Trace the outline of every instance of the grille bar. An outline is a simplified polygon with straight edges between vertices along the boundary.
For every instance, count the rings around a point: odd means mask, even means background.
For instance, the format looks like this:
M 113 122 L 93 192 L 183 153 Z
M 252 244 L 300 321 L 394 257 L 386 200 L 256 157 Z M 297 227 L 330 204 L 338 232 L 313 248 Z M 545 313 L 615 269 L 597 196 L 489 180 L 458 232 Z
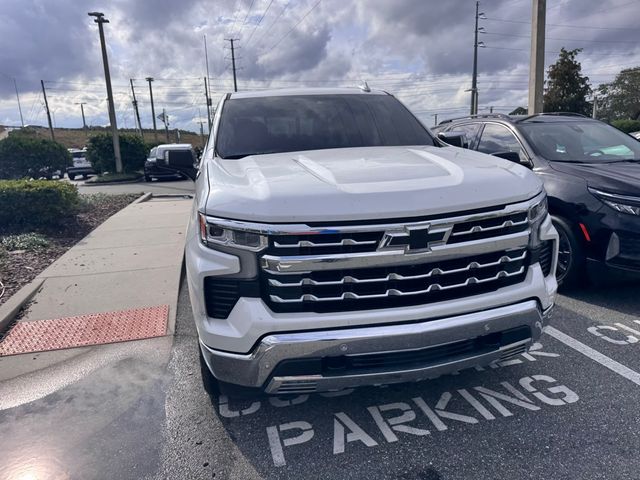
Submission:
M 372 245 L 378 245 L 378 240 L 370 240 L 360 241 L 349 238 L 345 238 L 338 242 L 314 242 L 306 240 L 302 240 L 295 243 L 282 243 L 274 240 L 274 248 L 317 247 L 330 247 L 349 246 Z
M 507 220 L 502 223 L 498 225 L 492 226 L 487 226 L 477 225 L 473 226 L 467 230 L 455 232 L 452 233 L 452 236 L 460 236 L 472 234 L 477 233 L 499 230 L 516 226 L 520 226 L 528 224 L 528 220 L 525 216 L 525 219 L 520 221 Z
M 526 258 L 527 252 L 523 251 L 520 255 L 513 257 L 506 255 L 495 261 L 482 263 L 475 261 L 470 262 L 466 267 L 451 269 L 444 269 L 437 267 L 433 268 L 427 273 L 415 275 L 404 275 L 396 273 L 389 273 L 385 277 L 371 278 L 359 278 L 350 275 L 337 280 L 320 281 L 309 278 L 304 278 L 296 282 L 283 282 L 273 279 L 269 279 L 269 285 L 276 287 L 298 287 L 306 285 L 322 286 L 325 285 L 335 285 L 383 282 L 395 280 L 411 280 L 424 279 L 439 275 L 446 275 L 501 265 L 507 263 L 520 261 Z
M 352 299 L 356 300 L 403 296 L 418 295 L 429 293 L 433 291 L 443 291 L 455 289 L 472 285 L 482 284 L 505 278 L 514 277 L 522 274 L 525 270 L 524 266 L 514 272 L 510 272 L 502 270 L 495 275 L 491 277 L 480 279 L 476 277 L 469 277 L 464 282 L 456 284 L 443 286 L 437 283 L 431 284 L 425 289 L 414 291 L 404 291 L 397 289 L 388 289 L 385 293 L 375 294 L 357 294 L 353 292 L 345 292 L 336 297 L 321 297 L 311 294 L 304 294 L 300 297 L 292 299 L 284 299 L 277 295 L 270 295 L 271 301 L 278 303 L 322 302 L 337 301 Z

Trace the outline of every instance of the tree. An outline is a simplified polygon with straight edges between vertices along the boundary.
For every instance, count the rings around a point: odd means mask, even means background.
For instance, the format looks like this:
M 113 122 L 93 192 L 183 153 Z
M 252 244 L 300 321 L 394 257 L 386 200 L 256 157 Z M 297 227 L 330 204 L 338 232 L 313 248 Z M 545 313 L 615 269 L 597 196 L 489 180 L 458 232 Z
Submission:
M 100 134 L 90 138 L 88 142 L 86 155 L 87 159 L 92 165 L 95 171 L 99 173 L 111 172 L 115 172 L 115 159 L 111 134 Z M 128 134 L 120 134 L 120 141 L 121 153 L 123 165 L 123 169 L 125 173 L 130 173 L 143 170 L 148 150 L 146 145 L 139 136 Z
M 581 74 L 581 64 L 576 59 L 581 49 L 568 50 L 561 48 L 559 57 L 555 64 L 551 65 L 548 70 L 546 86 L 544 94 L 544 112 L 571 112 L 590 115 L 592 106 L 587 98 L 592 92 L 588 77 Z
M 38 178 L 50 175 L 59 170 L 63 171 L 72 164 L 70 154 L 64 146 L 51 140 L 31 137 L 27 135 L 11 135 L 0 142 L 0 179 Z
M 599 118 L 609 121 L 624 119 L 640 120 L 640 67 L 622 70 L 611 83 L 601 85 L 598 89 L 597 101 L 598 117 Z
M 526 108 L 522 107 L 518 107 L 509 113 L 509 115 L 526 115 L 528 114 L 528 110 Z

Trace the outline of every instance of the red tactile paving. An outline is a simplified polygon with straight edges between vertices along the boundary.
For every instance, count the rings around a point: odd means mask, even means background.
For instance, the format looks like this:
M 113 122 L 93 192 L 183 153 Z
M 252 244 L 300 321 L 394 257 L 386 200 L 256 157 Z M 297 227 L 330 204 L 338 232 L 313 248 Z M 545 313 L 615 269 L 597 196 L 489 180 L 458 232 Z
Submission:
M 168 304 L 159 306 L 93 314 L 47 320 L 29 321 L 21 321 L 14 326 L 0 343 L 0 356 L 12 355 L 111 343 L 156 337 L 165 335 L 169 308 Z

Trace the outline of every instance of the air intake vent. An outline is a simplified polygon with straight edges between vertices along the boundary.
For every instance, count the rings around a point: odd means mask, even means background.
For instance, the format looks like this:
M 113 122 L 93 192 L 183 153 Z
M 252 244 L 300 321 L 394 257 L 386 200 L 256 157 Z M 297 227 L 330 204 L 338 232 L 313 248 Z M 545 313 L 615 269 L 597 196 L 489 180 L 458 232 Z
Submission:
M 254 280 L 230 279 L 222 279 L 219 277 L 206 277 L 204 281 L 205 297 L 206 308 L 208 316 L 213 318 L 226 319 L 229 315 L 240 297 L 257 297 L 260 295 L 258 282 Z
M 540 248 L 539 258 L 539 262 L 544 276 L 548 276 L 550 273 L 552 264 L 553 256 L 553 242 L 549 240 L 543 242 Z

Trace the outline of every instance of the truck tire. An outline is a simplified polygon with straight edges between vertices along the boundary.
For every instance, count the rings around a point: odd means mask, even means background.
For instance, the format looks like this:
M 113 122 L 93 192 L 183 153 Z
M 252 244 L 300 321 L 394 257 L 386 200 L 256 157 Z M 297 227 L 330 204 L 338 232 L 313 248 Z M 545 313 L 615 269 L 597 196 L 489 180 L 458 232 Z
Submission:
M 68 176 L 70 180 L 74 180 L 75 178 L 75 174 L 71 173 L 68 173 Z
M 152 182 L 152 177 L 148 175 L 145 174 L 144 177 L 145 182 Z
M 558 266 L 556 272 L 556 276 L 559 286 L 566 288 L 570 288 L 578 285 L 584 280 L 585 262 L 584 248 L 579 238 L 576 234 L 577 228 L 572 228 L 571 224 L 565 218 L 552 216 L 553 224 L 559 234 L 559 247 Z

